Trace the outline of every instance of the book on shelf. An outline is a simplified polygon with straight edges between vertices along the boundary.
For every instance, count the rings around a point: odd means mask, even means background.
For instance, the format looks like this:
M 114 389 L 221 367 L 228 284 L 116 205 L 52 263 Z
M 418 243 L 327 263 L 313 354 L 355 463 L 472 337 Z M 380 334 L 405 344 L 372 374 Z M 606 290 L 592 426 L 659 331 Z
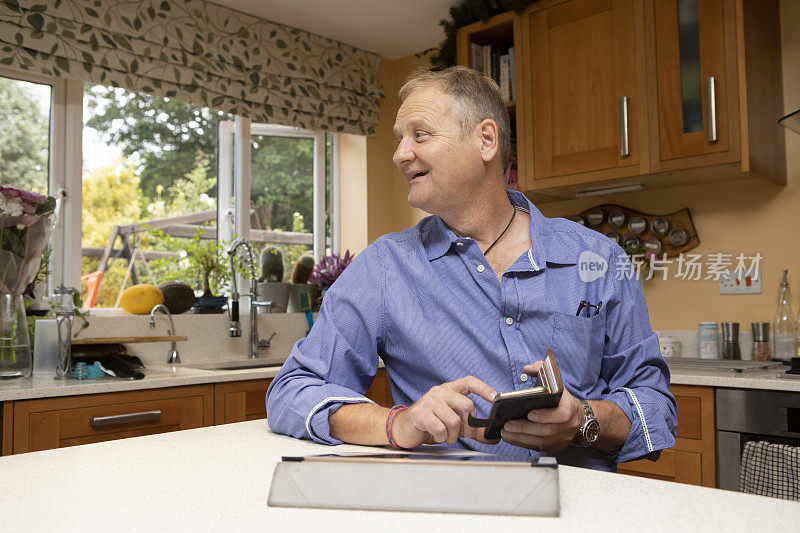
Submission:
M 491 46 L 487 45 L 483 47 L 482 51 L 483 59 L 483 67 L 482 71 L 484 75 L 491 77 L 492 73 L 492 59 Z
M 502 97 L 506 103 L 510 100 L 510 77 L 509 54 L 504 54 L 500 56 L 500 66 L 499 85 Z
M 516 98 L 515 70 L 515 56 L 514 47 L 510 47 L 508 52 L 509 60 L 509 69 L 510 91 L 510 100 L 514 101 Z
M 470 43 L 470 67 L 475 70 L 482 72 L 483 56 L 482 46 L 476 43 Z

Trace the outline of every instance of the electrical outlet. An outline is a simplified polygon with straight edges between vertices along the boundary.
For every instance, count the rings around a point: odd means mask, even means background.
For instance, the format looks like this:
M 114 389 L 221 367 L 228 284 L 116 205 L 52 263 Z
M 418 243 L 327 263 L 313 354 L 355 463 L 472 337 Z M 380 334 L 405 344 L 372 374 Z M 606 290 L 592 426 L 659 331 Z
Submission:
M 725 271 L 720 273 L 719 280 L 719 294 L 759 294 L 762 292 L 761 287 L 761 270 L 749 271 L 751 272 L 735 271 Z

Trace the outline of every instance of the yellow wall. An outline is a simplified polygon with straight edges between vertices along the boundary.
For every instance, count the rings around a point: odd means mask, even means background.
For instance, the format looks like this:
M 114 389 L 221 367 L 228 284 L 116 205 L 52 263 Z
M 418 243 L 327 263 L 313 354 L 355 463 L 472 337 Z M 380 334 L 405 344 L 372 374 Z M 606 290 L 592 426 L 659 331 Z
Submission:
M 604 203 L 616 203 L 647 213 L 669 213 L 684 207 L 690 209 L 702 244 L 691 252 L 706 255 L 717 252 L 752 255 L 759 251 L 763 257 L 762 295 L 720 295 L 716 281 L 650 280 L 644 284 L 652 325 L 656 329 L 696 329 L 698 321 L 738 321 L 746 331 L 751 321 L 772 321 L 776 307 L 777 287 L 782 269 L 788 268 L 794 293 L 793 306 L 798 311 L 797 295 L 800 291 L 800 201 L 800 134 L 786 130 L 788 184 L 783 187 L 760 181 L 746 180 L 606 196 L 601 198 L 565 201 L 539 206 L 546 216 L 564 216 L 582 211 L 588 207 Z M 428 64 L 427 58 L 408 57 L 400 60 L 382 62 L 380 76 L 387 97 L 382 103 L 377 135 L 367 140 L 368 162 L 368 238 L 370 242 L 385 232 L 402 230 L 415 223 L 424 213 L 409 207 L 406 202 L 406 185 L 391 162 L 394 140 L 391 129 L 398 105 L 396 93 L 403 76 L 415 66 Z M 784 107 L 787 113 L 800 108 L 800 29 L 795 22 L 800 19 L 800 3 L 795 0 L 781 0 Z M 674 276 L 676 267 L 671 265 L 669 275 Z
M 399 106 L 398 91 L 405 77 L 416 68 L 431 66 L 427 56 L 413 55 L 393 61 L 382 59 L 379 70 L 379 76 L 386 98 L 381 101 L 379 121 L 376 127 L 376 135 L 367 138 L 368 206 L 368 227 L 367 231 L 369 243 L 387 232 L 399 231 L 415 224 L 426 213 L 408 206 L 407 201 L 408 188 L 405 179 L 392 162 L 392 156 L 396 147 L 396 141 L 393 131 L 394 120 Z

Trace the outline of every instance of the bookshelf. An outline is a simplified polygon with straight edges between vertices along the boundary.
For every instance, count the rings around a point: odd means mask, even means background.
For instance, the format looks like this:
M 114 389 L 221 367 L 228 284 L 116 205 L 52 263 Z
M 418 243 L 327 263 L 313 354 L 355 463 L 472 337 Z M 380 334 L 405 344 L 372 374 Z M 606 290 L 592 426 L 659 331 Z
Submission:
M 517 162 L 517 188 L 522 191 L 527 191 L 526 170 L 521 163 L 526 160 L 525 144 L 516 140 L 525 138 L 525 103 L 523 81 L 524 77 L 517 66 L 522 64 L 522 32 L 521 28 L 522 18 L 513 12 L 507 12 L 495 16 L 485 22 L 477 22 L 458 29 L 457 36 L 457 61 L 459 65 L 475 68 L 493 77 L 505 92 L 511 127 L 512 147 L 512 154 Z M 490 58 L 489 62 L 494 68 L 485 64 L 485 58 Z M 503 67 L 501 63 L 507 62 L 507 66 Z

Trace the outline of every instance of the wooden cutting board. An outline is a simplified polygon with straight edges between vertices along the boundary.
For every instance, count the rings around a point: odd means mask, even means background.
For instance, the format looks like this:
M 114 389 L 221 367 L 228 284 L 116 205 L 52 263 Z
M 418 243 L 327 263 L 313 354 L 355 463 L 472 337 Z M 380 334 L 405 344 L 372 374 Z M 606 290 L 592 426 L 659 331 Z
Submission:
M 97 337 L 75 338 L 71 340 L 71 345 L 84 345 L 99 344 L 116 343 L 123 344 L 132 343 L 155 342 L 187 341 L 189 336 L 183 335 L 165 335 L 163 336 L 140 336 L 118 337 Z

